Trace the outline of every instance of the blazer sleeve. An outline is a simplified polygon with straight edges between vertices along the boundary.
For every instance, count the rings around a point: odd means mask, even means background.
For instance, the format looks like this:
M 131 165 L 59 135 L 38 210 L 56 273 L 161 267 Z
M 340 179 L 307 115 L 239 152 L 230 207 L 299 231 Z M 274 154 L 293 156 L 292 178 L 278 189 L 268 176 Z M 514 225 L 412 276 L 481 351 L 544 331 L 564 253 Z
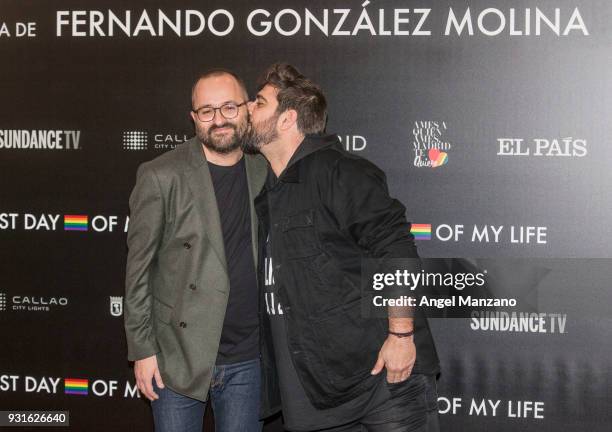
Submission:
M 124 321 L 128 350 L 128 359 L 133 361 L 152 356 L 160 351 L 151 323 L 152 315 L 152 302 L 151 269 L 161 242 L 164 224 L 164 207 L 160 184 L 155 172 L 144 163 L 138 168 L 136 184 L 129 198 L 130 218 L 127 238 L 128 252 L 126 271 L 124 311 Z

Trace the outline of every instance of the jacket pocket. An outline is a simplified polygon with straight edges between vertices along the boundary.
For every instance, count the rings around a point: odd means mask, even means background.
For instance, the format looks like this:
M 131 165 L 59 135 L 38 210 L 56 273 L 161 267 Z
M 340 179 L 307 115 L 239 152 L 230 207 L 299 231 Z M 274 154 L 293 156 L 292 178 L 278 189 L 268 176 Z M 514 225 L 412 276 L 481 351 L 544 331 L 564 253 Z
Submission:
M 315 222 L 315 213 L 313 209 L 309 209 L 284 217 L 281 223 L 281 226 L 284 250 L 288 259 L 302 258 L 317 255 L 320 251 Z
M 348 384 L 354 377 L 363 376 L 365 372 L 372 369 L 376 361 L 378 353 L 382 345 L 381 338 L 381 327 L 376 320 L 363 319 L 361 311 L 361 297 L 348 303 L 328 311 L 326 315 L 312 323 L 316 333 L 319 344 L 317 351 L 327 368 L 329 379 L 339 390 L 343 390 L 343 384 Z
M 163 303 L 157 299 L 153 297 L 153 313 L 155 318 L 163 323 L 167 324 L 171 324 L 172 316 L 173 312 L 173 308 Z

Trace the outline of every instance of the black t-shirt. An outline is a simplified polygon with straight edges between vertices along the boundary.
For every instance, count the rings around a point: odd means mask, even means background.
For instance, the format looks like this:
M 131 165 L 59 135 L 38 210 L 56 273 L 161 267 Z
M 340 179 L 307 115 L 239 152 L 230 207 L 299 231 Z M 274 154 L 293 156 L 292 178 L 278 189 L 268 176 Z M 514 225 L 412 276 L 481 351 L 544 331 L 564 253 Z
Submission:
M 285 428 L 292 431 L 307 431 L 338 426 L 354 421 L 360 418 L 371 409 L 387 401 L 391 396 L 388 388 L 385 384 L 386 378 L 381 379 L 380 385 L 376 386 L 373 391 L 365 393 L 350 401 L 334 408 L 319 410 L 312 405 L 305 392 L 292 362 L 287 342 L 287 336 L 282 305 L 279 301 L 278 292 L 279 286 L 275 283 L 273 271 L 273 257 L 272 250 L 273 240 L 269 237 L 265 245 L 264 274 L 264 291 L 266 312 L 269 318 L 280 389 L 284 422 Z
M 209 162 L 208 165 L 213 183 L 220 216 L 230 283 L 230 290 L 216 364 L 228 364 L 251 360 L 259 356 L 258 337 L 258 294 L 252 246 L 250 211 L 248 188 L 244 157 L 234 166 L 219 166 Z

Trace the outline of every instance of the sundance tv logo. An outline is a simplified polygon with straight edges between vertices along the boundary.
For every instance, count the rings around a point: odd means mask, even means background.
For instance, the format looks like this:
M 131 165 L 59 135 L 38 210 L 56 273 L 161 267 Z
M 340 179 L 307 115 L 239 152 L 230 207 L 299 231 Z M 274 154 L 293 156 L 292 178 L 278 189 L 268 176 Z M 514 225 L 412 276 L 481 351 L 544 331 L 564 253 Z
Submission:
M 413 163 L 415 167 L 421 167 L 438 168 L 447 164 L 449 159 L 448 151 L 452 148 L 451 144 L 442 137 L 447 132 L 447 126 L 446 122 L 430 121 L 416 121 L 412 129 L 414 158 Z
M 470 329 L 474 331 L 495 332 L 534 333 L 549 333 L 566 334 L 567 314 L 561 313 L 540 312 L 494 311 L 483 311 L 472 311 L 470 319 Z
M 60 151 L 69 150 L 81 150 L 80 140 L 81 131 L 77 130 L 14 130 L 0 129 L 0 149 L 17 150 L 56 150 Z

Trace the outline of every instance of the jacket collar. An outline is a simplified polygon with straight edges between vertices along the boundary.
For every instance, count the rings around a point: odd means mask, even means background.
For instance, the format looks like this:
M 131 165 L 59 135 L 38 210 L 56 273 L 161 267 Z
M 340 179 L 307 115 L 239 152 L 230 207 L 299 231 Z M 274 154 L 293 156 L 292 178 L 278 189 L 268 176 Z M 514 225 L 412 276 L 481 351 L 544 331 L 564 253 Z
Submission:
M 304 140 L 300 144 L 289 161 L 286 168 L 280 176 L 279 180 L 290 183 L 299 183 L 300 179 L 299 172 L 299 166 L 298 162 L 311 154 L 329 147 L 342 147 L 337 135 L 310 134 L 305 136 Z

